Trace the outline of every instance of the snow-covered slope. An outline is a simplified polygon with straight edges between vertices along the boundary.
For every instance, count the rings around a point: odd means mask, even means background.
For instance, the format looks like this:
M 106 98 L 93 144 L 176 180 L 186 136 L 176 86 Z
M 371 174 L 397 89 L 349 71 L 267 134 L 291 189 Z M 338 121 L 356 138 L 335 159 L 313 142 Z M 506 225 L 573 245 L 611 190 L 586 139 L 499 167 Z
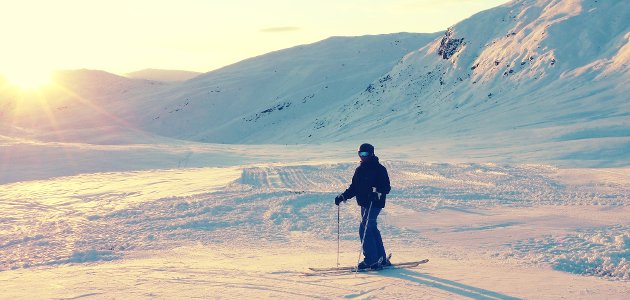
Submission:
M 613 161 L 627 161 L 630 145 L 630 102 L 627 97 L 630 78 L 628 59 L 630 31 L 630 1 L 561 0 L 547 1 L 524 0 L 515 1 L 478 14 L 455 25 L 424 46 L 426 38 L 412 35 L 372 37 L 372 42 L 366 39 L 334 39 L 269 54 L 209 73 L 154 98 L 160 101 L 159 109 L 142 108 L 149 114 L 137 122 L 145 129 L 172 137 L 208 142 L 247 143 L 323 143 L 342 140 L 387 140 L 393 143 L 442 140 L 461 140 L 463 144 L 485 143 L 471 147 L 510 147 L 516 145 L 534 145 L 567 149 L 558 159 L 576 160 L 607 156 Z M 403 49 L 412 49 L 401 59 L 397 59 Z
M 141 137 L 153 135 L 137 129 L 137 125 L 129 123 L 130 116 L 136 114 L 133 103 L 135 98 L 165 88 L 168 84 L 154 81 L 131 79 L 102 71 L 84 70 L 58 71 L 53 76 L 55 84 L 40 90 L 22 90 L 9 84 L 0 87 L 0 134 L 16 138 L 30 138 L 38 140 L 51 141 L 98 143 L 121 143 L 146 142 Z
M 339 128 L 353 128 L 352 136 L 371 132 L 384 137 L 394 132 L 414 133 L 418 137 L 442 135 L 459 136 L 513 132 L 526 138 L 534 137 L 539 140 L 592 138 L 630 136 L 630 126 L 627 122 L 630 106 L 627 95 L 630 79 L 627 51 L 630 34 L 630 3 L 626 1 L 595 1 L 565 0 L 543 1 L 526 0 L 513 2 L 478 14 L 452 27 L 441 37 L 420 50 L 410 53 L 385 76 L 351 101 L 326 118 L 324 122 L 329 128 L 317 136 L 328 138 L 339 135 Z
M 408 52 L 421 47 L 439 35 L 433 34 L 398 33 L 374 36 L 348 37 L 334 37 L 316 43 L 273 52 L 207 73 L 182 83 L 168 83 L 161 81 L 127 78 L 101 71 L 81 70 L 60 72 L 54 76 L 59 86 L 39 95 L 18 95 L 32 99 L 26 102 L 45 104 L 23 110 L 22 114 L 14 110 L 16 101 L 12 101 L 13 107 L 2 110 L 8 114 L 14 114 L 12 126 L 29 129 L 40 135 L 47 135 L 54 131 L 58 140 L 69 141 L 94 142 L 87 132 L 96 128 L 95 136 L 104 127 L 114 127 L 125 135 L 128 130 L 147 130 L 156 134 L 183 139 L 210 142 L 253 142 L 251 134 L 268 129 L 259 122 L 271 112 L 286 109 L 294 121 L 303 119 L 303 115 L 326 110 L 361 90 L 373 79 L 387 72 L 395 62 Z M 7 91 L 1 91 L 0 102 L 6 104 L 11 97 Z M 85 135 L 74 135 L 69 131 L 85 131 Z M 38 123 L 48 118 L 55 122 Z M 274 142 L 270 140 L 258 139 L 265 142 Z M 39 121 L 29 122 L 32 118 Z
M 451 27 L 445 33 L 429 34 L 405 33 L 357 37 L 337 37 L 260 56 L 204 74 L 186 82 L 172 83 L 130 79 L 98 71 L 80 70 L 62 74 L 59 78 L 62 88 L 40 97 L 31 95 L 29 101 L 21 101 L 15 92 L 0 91 L 0 134 L 15 137 L 28 137 L 38 140 L 110 144 L 154 142 L 165 137 L 199 142 L 261 144 L 325 144 L 342 141 L 353 143 L 369 140 L 378 145 L 397 146 L 407 144 L 418 152 L 425 152 L 432 145 L 469 160 L 486 157 L 496 161 L 521 162 L 526 161 L 565 162 L 590 166 L 620 166 L 630 161 L 630 104 L 628 100 L 630 43 L 630 1 L 559 0 L 547 1 L 524 0 L 516 1 L 480 13 Z
M 384 74 L 408 52 L 422 47 L 435 38 L 437 34 L 398 33 L 385 35 L 354 37 L 333 37 L 314 44 L 299 46 L 256 57 L 200 76 L 157 95 L 149 95 L 145 103 L 159 102 L 161 104 L 144 106 L 140 110 L 148 113 L 135 122 L 154 132 L 170 136 L 207 142 L 252 143 L 307 142 L 307 139 L 293 140 L 296 128 L 287 127 L 307 123 L 314 115 L 325 114 L 332 108 L 362 90 L 374 79 Z
M 171 82 L 184 81 L 189 80 L 193 78 L 202 74 L 198 72 L 185 71 L 181 70 L 173 70 L 151 69 L 145 69 L 143 70 L 137 71 L 125 74 L 126 77 L 136 79 L 142 79 L 156 81 Z

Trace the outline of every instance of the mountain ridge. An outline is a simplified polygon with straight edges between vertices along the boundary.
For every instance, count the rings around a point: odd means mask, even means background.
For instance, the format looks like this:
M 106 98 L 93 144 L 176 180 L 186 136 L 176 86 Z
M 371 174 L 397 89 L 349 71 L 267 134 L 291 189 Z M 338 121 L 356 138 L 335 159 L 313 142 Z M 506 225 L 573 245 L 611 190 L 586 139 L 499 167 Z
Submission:
M 456 154 L 493 148 L 535 152 L 552 147 L 564 150 L 549 160 L 582 160 L 606 154 L 612 164 L 630 158 L 630 102 L 627 97 L 630 78 L 628 59 L 630 55 L 629 2 L 584 0 L 517 0 L 477 14 L 452 26 L 445 31 L 432 34 L 404 33 L 356 37 L 333 37 L 316 43 L 284 49 L 248 59 L 198 76 L 188 81 L 171 83 L 132 79 L 83 70 L 89 79 L 76 78 L 65 83 L 85 105 L 80 108 L 54 111 L 57 118 L 65 121 L 52 124 L 62 129 L 85 130 L 115 123 L 115 130 L 129 130 L 181 140 L 209 143 L 247 144 L 318 144 L 372 141 L 393 145 L 409 144 L 420 148 L 433 143 L 452 146 Z M 101 117 L 92 119 L 95 110 Z
M 156 81 L 169 82 L 177 82 L 189 80 L 194 78 L 204 73 L 182 70 L 175 70 L 157 69 L 150 68 L 127 73 L 123 75 L 129 78 L 136 79 L 140 79 Z
M 317 141 L 353 139 L 357 141 L 373 139 L 388 140 L 400 144 L 393 136 L 404 137 L 402 141 L 425 140 L 462 140 L 483 148 L 482 140 L 492 140 L 500 147 L 536 144 L 540 146 L 562 140 L 562 136 L 577 136 L 579 132 L 599 132 L 597 136 L 585 137 L 566 156 L 583 156 L 578 152 L 593 148 L 592 144 L 600 144 L 601 151 L 613 154 L 615 158 L 628 157 L 630 127 L 626 119 L 630 112 L 629 103 L 624 95 L 628 90 L 627 64 L 608 63 L 623 54 L 627 46 L 628 26 L 620 16 L 628 13 L 628 4 L 587 2 L 584 7 L 577 7 L 580 12 L 599 13 L 587 16 L 594 19 L 592 30 L 600 32 L 611 24 L 617 27 L 609 35 L 592 39 L 606 45 L 617 45 L 613 50 L 593 44 L 585 50 L 602 49 L 591 56 L 592 60 L 565 60 L 566 55 L 574 51 L 585 51 L 570 44 L 564 49 L 563 56 L 554 57 L 554 48 L 533 44 L 530 49 L 543 49 L 539 54 L 531 55 L 526 51 L 514 51 L 506 45 L 522 45 L 509 40 L 520 35 L 508 24 L 501 29 L 493 24 L 488 27 L 507 33 L 484 35 L 475 50 L 466 31 L 479 32 L 468 24 L 488 24 L 488 18 L 500 23 L 510 18 L 525 30 L 531 23 L 521 22 L 518 16 L 540 22 L 540 27 L 561 32 L 568 25 L 559 21 L 555 27 L 526 12 L 534 11 L 553 19 L 566 13 L 563 9 L 570 8 L 581 1 L 514 1 L 498 8 L 482 12 L 452 27 L 444 35 L 423 48 L 409 54 L 386 75 L 373 82 L 372 89 L 364 91 L 330 113 L 320 116 L 303 131 Z M 569 23 L 569 32 L 580 32 Z M 501 52 L 500 60 L 492 56 Z M 485 64 L 480 64 L 479 57 L 485 60 Z M 620 132 L 624 132 L 623 138 L 619 140 Z M 522 34 L 526 39 L 532 35 Z
M 180 124 L 182 120 L 168 119 L 162 125 L 150 124 L 148 130 L 174 137 L 207 142 L 248 143 L 322 143 L 349 139 L 386 138 L 394 135 L 414 137 L 458 136 L 470 134 L 491 135 L 495 125 L 504 133 L 515 127 L 527 127 L 529 123 L 553 123 L 553 116 L 524 107 L 520 102 L 570 115 L 589 114 L 585 111 L 575 112 L 571 99 L 581 99 L 596 105 L 598 97 L 616 99 L 614 106 L 629 110 L 620 96 L 628 77 L 628 65 L 617 61 L 627 56 L 629 25 L 623 22 L 629 6 L 623 3 L 571 0 L 518 0 L 477 14 L 451 27 L 439 37 L 406 53 L 394 62 L 389 70 L 375 75 L 371 82 L 336 87 L 334 94 L 326 94 L 330 99 L 316 107 L 304 105 L 314 93 L 278 89 L 266 80 L 275 75 L 271 67 L 262 72 L 260 61 L 276 59 L 287 53 L 280 51 L 243 61 L 247 68 L 241 69 L 230 66 L 200 76 L 187 85 L 188 90 L 211 89 L 208 93 L 221 92 L 210 88 L 212 83 L 226 81 L 220 77 L 229 77 L 241 86 L 238 96 L 243 100 L 216 106 L 223 110 L 238 102 L 237 113 L 220 114 L 218 122 L 191 122 L 188 126 Z M 330 81 L 305 76 L 301 78 L 321 90 L 329 88 Z M 554 104 L 539 99 L 555 95 L 562 90 L 559 100 Z M 285 58 L 298 65 L 304 57 L 295 53 Z M 501 121 L 505 110 L 523 110 L 515 115 Z M 262 88 L 245 91 L 245 86 L 261 83 Z M 327 76 L 339 76 L 333 68 L 321 73 Z M 590 20 L 590 27 L 585 30 L 575 25 Z M 468 122 L 461 121 L 476 114 L 484 117 Z M 591 115 L 603 114 L 609 107 L 591 111 Z M 215 118 L 211 113 L 191 119 Z M 622 74 L 621 78 L 605 81 L 616 74 Z M 491 119 L 501 120 L 493 125 L 487 123 Z M 291 69 L 297 75 L 305 70 Z M 326 68 L 320 61 L 316 68 Z M 588 128 L 574 128 L 582 132 Z M 213 109 L 210 103 L 204 109 Z M 523 132 L 527 136 L 532 136 L 531 132 Z M 291 81 L 285 77 L 279 80 Z
M 373 78 L 384 73 L 405 54 L 433 39 L 437 34 L 399 33 L 395 34 L 355 37 L 333 37 L 313 44 L 297 46 L 256 57 L 201 75 L 156 97 L 166 99 L 161 110 L 154 110 L 136 123 L 147 125 L 146 130 L 162 133 L 169 136 L 206 142 L 232 143 L 246 141 L 250 126 L 260 128 L 259 121 L 266 119 L 272 112 L 291 111 L 300 105 L 310 112 L 321 110 L 365 88 Z M 264 127 L 273 126 L 276 122 L 267 123 Z M 182 117 L 176 117 L 173 112 L 179 113 Z M 291 120 L 291 115 L 284 115 Z

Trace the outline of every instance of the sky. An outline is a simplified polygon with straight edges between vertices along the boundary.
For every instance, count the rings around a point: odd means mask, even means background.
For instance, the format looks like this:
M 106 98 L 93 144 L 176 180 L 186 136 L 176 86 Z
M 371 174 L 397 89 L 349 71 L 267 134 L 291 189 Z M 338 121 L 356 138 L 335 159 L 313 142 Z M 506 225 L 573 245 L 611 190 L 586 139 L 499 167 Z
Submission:
M 97 69 L 119 74 L 150 68 L 207 72 L 247 58 L 298 45 L 311 43 L 333 36 L 352 36 L 401 32 L 439 32 L 477 12 L 503 4 L 506 0 L 337 0 L 229 0 L 193 0 L 163 1 L 141 0 L 38 0 L 0 0 L 0 73 L 7 77 L 21 73 L 27 76 L 58 69 Z

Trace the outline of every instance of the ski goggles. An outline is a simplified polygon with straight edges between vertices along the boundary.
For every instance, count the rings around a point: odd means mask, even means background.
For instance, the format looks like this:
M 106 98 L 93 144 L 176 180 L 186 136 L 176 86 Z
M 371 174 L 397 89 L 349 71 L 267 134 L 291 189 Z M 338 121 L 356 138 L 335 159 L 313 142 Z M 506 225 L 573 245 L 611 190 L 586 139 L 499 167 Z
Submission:
M 359 153 L 358 151 L 358 155 L 361 157 L 366 157 L 370 156 L 370 152 L 364 152 L 360 151 Z

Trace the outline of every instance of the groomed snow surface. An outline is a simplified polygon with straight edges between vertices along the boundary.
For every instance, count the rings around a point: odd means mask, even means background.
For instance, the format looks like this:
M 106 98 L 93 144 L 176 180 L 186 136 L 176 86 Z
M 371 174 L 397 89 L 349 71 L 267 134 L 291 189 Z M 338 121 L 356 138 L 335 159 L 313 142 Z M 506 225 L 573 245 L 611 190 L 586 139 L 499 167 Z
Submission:
M 333 203 L 334 196 L 348 185 L 357 162 L 265 164 L 199 168 L 174 168 L 161 170 L 101 172 L 0 185 L 0 298 L 13 299 L 52 298 L 219 298 L 234 299 L 280 297 L 292 298 L 507 299 L 527 298 L 624 299 L 630 290 L 630 169 L 560 169 L 543 165 L 502 165 L 486 163 L 433 163 L 382 158 L 389 171 L 393 189 L 379 223 L 387 250 L 393 253 L 393 262 L 430 258 L 430 262 L 415 269 L 335 276 L 307 276 L 308 267 L 334 267 L 337 260 L 337 208 Z M 354 265 L 358 258 L 358 208 L 353 200 L 341 205 L 341 265 Z

